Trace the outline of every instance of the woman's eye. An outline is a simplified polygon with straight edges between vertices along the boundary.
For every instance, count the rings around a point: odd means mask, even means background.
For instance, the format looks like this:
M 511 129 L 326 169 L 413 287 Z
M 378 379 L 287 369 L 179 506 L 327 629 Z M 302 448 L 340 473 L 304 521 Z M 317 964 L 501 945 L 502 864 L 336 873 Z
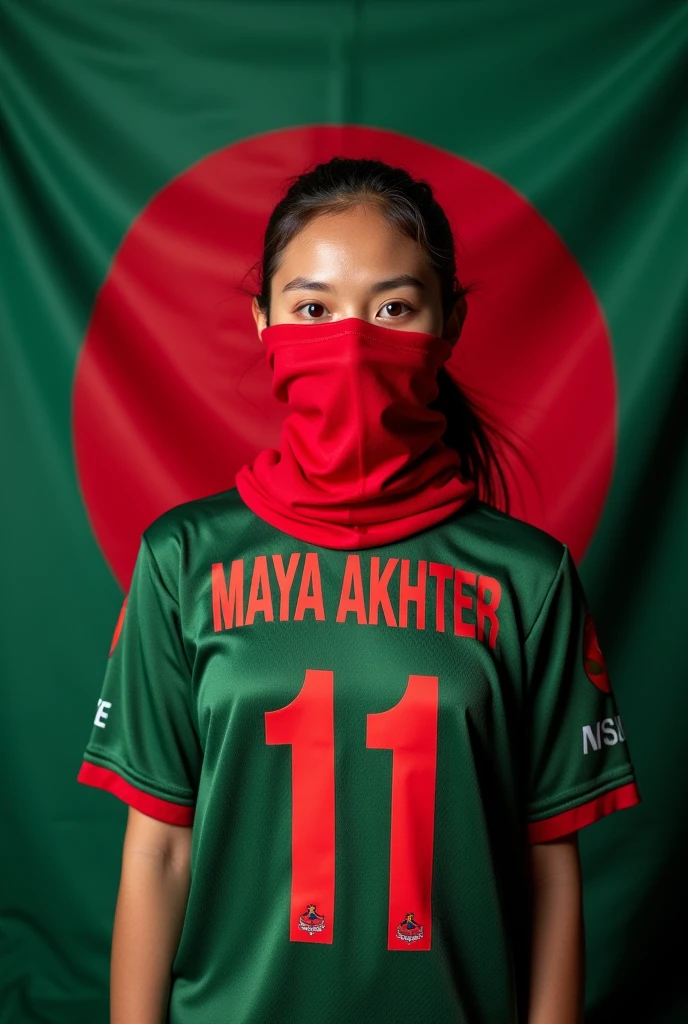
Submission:
M 403 314 L 406 310 L 410 310 L 410 307 L 405 303 L 401 301 L 394 301 L 385 304 L 377 315 L 383 318 L 396 318 Z
M 321 318 L 325 311 L 324 305 L 319 303 L 309 303 L 300 307 L 297 311 L 304 314 L 308 319 L 317 319 Z

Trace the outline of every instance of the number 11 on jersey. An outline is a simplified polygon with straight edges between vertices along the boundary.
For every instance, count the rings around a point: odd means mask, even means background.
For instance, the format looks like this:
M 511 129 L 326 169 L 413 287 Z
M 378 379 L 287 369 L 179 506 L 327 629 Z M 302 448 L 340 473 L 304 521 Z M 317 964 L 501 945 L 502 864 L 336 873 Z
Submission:
M 437 752 L 438 676 L 410 675 L 405 693 L 397 704 L 384 712 L 367 714 L 366 747 L 392 749 L 387 949 L 431 949 L 432 880 Z M 334 931 L 335 852 L 334 672 L 325 670 L 308 669 L 301 689 L 289 706 L 265 713 L 266 743 L 292 745 L 292 875 L 290 917 L 290 940 L 333 943 Z
M 410 675 L 405 693 L 397 704 L 384 712 L 367 715 L 367 747 L 392 749 L 389 915 L 388 920 L 388 948 L 431 949 L 431 905 L 437 752 L 438 676 Z

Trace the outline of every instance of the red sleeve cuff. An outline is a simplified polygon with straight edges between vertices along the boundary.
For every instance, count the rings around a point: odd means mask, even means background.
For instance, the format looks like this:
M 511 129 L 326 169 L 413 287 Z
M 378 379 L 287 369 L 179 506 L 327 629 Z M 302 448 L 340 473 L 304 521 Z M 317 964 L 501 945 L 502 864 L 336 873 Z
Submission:
M 106 790 L 136 809 L 150 816 L 171 824 L 180 825 L 191 825 L 193 822 L 195 807 L 182 805 L 151 795 L 136 788 L 111 769 L 105 768 L 83 760 L 76 781 Z
M 538 821 L 528 823 L 528 838 L 531 843 L 542 842 L 558 838 L 582 828 L 613 812 L 634 806 L 640 802 L 640 796 L 636 782 L 623 785 L 582 805 L 554 816 Z

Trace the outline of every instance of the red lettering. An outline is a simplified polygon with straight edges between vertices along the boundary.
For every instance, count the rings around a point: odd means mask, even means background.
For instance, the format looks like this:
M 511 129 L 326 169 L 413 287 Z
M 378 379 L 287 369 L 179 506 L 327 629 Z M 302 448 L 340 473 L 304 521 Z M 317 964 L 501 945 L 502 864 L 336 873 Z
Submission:
M 336 617 L 337 622 L 344 622 L 348 614 L 352 612 L 356 613 L 358 625 L 367 625 L 360 562 L 360 555 L 348 555 L 342 585 L 339 605 Z
M 476 638 L 476 625 L 463 622 L 462 609 L 472 607 L 473 600 L 471 596 L 463 594 L 461 590 L 463 584 L 474 585 L 477 574 L 456 568 L 454 576 L 454 635 Z
M 411 585 L 409 581 L 410 559 L 401 559 L 399 626 L 404 627 L 408 626 L 408 604 L 413 601 L 416 605 L 416 628 L 425 629 L 425 610 L 427 563 L 424 559 L 417 562 L 418 570 L 417 584 Z
M 382 575 L 380 577 L 380 557 L 372 556 L 371 561 L 369 615 L 368 620 L 369 624 L 378 624 L 378 611 L 381 606 L 386 625 L 396 627 L 397 625 L 387 589 L 392 575 L 398 563 L 399 558 L 392 558 L 388 559 Z
M 268 571 L 267 556 L 255 556 L 246 616 L 245 625 L 253 624 L 256 614 L 260 612 L 264 615 L 265 621 L 273 621 L 274 617 Z
M 304 566 L 294 617 L 295 622 L 303 620 L 305 611 L 311 609 L 314 613 L 315 619 L 321 621 L 325 619 L 318 555 L 314 552 L 305 554 Z M 313 587 L 309 593 L 309 585 Z
M 499 624 L 496 613 L 501 599 L 501 586 L 497 579 L 486 576 L 480 576 L 478 582 L 477 615 L 478 640 L 484 641 L 484 623 L 486 618 L 490 619 L 489 643 L 492 648 L 496 647 L 497 636 L 499 629 Z M 486 603 L 485 596 L 486 589 L 490 591 L 490 601 Z
M 437 578 L 436 591 L 436 631 L 445 632 L 445 581 L 453 577 L 454 570 L 452 566 L 442 563 L 429 562 L 429 575 Z
M 290 557 L 288 567 L 285 573 L 282 556 L 278 554 L 273 554 L 272 559 L 275 573 L 280 591 L 280 611 L 279 615 L 280 621 L 285 621 L 289 619 L 289 604 L 290 592 L 293 582 L 300 557 L 300 552 L 293 552 Z
M 232 628 L 236 622 L 236 626 L 243 626 L 243 559 L 231 561 L 229 585 L 226 585 L 224 570 L 222 563 L 212 563 L 211 576 L 214 631 Z

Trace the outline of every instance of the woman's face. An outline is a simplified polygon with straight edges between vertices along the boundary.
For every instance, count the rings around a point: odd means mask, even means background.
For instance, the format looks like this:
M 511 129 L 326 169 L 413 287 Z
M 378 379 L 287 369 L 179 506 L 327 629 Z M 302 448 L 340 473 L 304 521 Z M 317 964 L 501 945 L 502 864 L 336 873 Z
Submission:
M 416 331 L 441 335 L 453 341 L 458 337 L 466 310 L 465 300 L 459 303 L 444 325 L 443 320 L 439 279 L 422 250 L 412 239 L 395 228 L 375 206 L 358 205 L 343 212 L 316 216 L 288 243 L 271 283 L 270 324 L 302 323 L 309 324 L 327 323 L 353 317 L 400 331 Z M 254 299 L 253 312 L 259 335 L 266 325 L 266 319 Z

